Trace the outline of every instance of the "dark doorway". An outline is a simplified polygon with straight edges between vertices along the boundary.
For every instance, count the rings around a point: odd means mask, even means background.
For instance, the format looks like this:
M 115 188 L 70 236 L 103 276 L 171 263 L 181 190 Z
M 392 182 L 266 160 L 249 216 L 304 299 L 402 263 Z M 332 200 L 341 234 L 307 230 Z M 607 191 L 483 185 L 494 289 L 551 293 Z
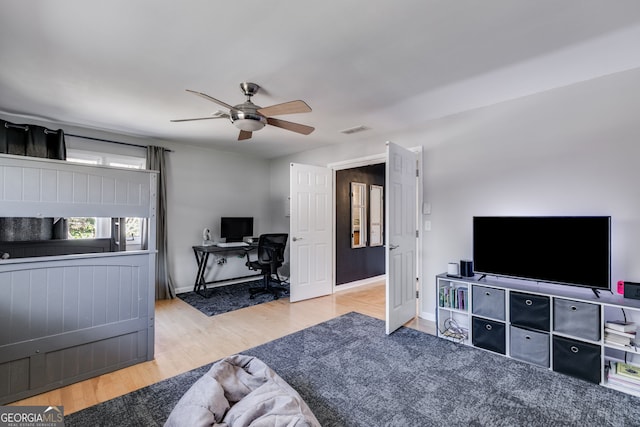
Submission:
M 385 246 L 351 248 L 351 219 L 350 186 L 351 182 L 365 183 L 369 189 L 371 184 L 385 186 L 385 163 L 336 171 L 336 285 L 339 285 L 385 274 Z

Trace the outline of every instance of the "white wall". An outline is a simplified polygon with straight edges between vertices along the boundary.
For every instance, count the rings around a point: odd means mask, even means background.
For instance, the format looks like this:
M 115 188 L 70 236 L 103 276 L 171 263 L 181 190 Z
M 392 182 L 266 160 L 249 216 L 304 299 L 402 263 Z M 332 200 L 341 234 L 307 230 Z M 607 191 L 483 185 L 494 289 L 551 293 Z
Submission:
M 472 216 L 477 215 L 612 215 L 612 280 L 640 280 L 640 244 L 640 193 L 637 189 L 637 162 L 640 156 L 638 111 L 640 104 L 637 94 L 640 89 L 640 70 L 605 77 L 467 113 L 440 122 L 440 134 L 448 134 L 447 138 L 426 153 L 425 199 L 432 204 L 432 229 L 425 240 L 425 268 L 429 290 L 435 286 L 434 274 L 444 270 L 447 262 L 472 257 Z M 436 301 L 432 297 L 424 308 L 432 312 Z
M 269 196 L 267 183 L 269 179 L 268 164 L 265 160 L 215 150 L 173 144 L 174 152 L 169 155 L 169 170 L 170 180 L 168 189 L 170 261 L 176 288 L 193 288 L 196 266 L 192 246 L 202 243 L 202 229 L 206 227 L 211 230 L 212 238 L 220 237 L 220 216 L 254 216 L 254 235 L 271 231 L 268 209 Z M 237 256 L 227 257 L 228 262 L 209 269 L 206 280 L 219 280 L 251 274 L 245 265 L 245 259 Z
M 612 280 L 640 281 L 640 193 L 638 186 L 637 164 L 640 157 L 640 96 L 640 70 L 633 70 L 428 122 L 422 129 L 386 138 L 406 147 L 420 145 L 424 146 L 424 201 L 432 204 L 432 212 L 421 219 L 431 221 L 432 230 L 424 233 L 423 315 L 433 316 L 435 304 L 435 275 L 445 271 L 447 262 L 472 257 L 472 216 L 477 215 L 612 215 Z M 272 200 L 284 199 L 288 193 L 288 165 L 290 161 L 319 165 L 384 152 L 384 140 L 371 143 L 350 145 L 348 150 L 331 147 L 271 161 L 271 180 Z M 271 208 L 275 223 L 286 232 L 288 225 L 274 204 Z

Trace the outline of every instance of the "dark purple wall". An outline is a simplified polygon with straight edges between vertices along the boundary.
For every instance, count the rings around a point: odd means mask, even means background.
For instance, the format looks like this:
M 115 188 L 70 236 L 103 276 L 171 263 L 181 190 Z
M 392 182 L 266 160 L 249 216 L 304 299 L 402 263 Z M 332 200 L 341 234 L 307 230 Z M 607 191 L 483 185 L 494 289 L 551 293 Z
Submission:
M 385 163 L 357 168 L 337 171 L 336 176 L 336 284 L 340 285 L 354 281 L 385 274 L 385 250 L 384 246 L 358 248 L 351 249 L 350 228 L 351 215 L 350 208 L 350 183 L 355 182 L 385 186 Z M 367 191 L 371 190 L 367 186 Z

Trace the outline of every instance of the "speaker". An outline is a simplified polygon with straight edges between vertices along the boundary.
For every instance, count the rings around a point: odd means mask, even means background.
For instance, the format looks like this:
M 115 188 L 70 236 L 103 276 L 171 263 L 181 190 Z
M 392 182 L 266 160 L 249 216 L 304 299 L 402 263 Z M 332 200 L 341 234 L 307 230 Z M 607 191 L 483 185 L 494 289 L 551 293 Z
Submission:
M 447 275 L 452 276 L 459 276 L 459 266 L 457 263 L 453 262 L 449 262 L 448 265 L 447 271 Z
M 625 281 L 624 284 L 624 298 L 636 299 L 640 299 L 640 283 L 630 282 Z
M 473 262 L 470 260 L 461 260 L 460 263 L 460 272 L 461 276 L 466 277 L 472 277 L 474 276 L 473 269 Z

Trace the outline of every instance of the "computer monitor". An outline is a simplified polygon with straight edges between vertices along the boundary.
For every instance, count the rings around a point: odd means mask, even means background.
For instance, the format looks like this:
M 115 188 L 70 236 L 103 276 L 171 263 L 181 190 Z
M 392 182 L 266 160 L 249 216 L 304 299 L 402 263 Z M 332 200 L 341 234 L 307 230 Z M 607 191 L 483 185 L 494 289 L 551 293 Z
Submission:
M 221 217 L 221 238 L 225 238 L 227 242 L 241 242 L 245 236 L 253 236 L 253 217 Z

